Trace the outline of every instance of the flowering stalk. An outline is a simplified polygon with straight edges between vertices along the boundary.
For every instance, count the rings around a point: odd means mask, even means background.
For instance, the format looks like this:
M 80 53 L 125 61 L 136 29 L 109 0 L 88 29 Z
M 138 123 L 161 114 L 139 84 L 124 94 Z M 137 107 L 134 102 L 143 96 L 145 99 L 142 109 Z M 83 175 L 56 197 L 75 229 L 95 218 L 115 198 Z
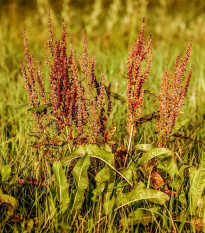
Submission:
M 161 85 L 159 99 L 159 107 L 158 112 L 159 114 L 156 123 L 156 129 L 159 136 L 158 140 L 157 147 L 165 147 L 168 140 L 171 134 L 171 132 L 174 126 L 183 104 L 184 99 L 187 93 L 190 81 L 192 72 L 192 65 L 189 70 L 187 78 L 184 87 L 182 83 L 185 78 L 185 73 L 186 71 L 191 48 L 193 43 L 190 43 L 188 47 L 185 55 L 179 64 L 179 54 L 176 58 L 174 68 L 174 72 L 172 80 L 172 83 L 170 83 L 170 75 L 167 66 Z M 157 164 L 158 160 L 155 158 L 149 162 L 149 169 L 152 173 L 151 174 L 151 181 L 156 189 L 161 189 L 165 184 L 164 180 L 161 176 L 156 170 L 155 168 Z M 168 188 L 166 184 L 164 189 L 167 194 L 172 193 Z M 172 194 L 176 195 L 176 193 Z
M 140 118 L 142 111 L 143 104 L 144 86 L 145 81 L 148 75 L 152 58 L 151 41 L 151 35 L 147 44 L 147 48 L 145 48 L 144 34 L 145 28 L 145 19 L 143 19 L 142 28 L 140 34 L 138 38 L 130 48 L 128 56 L 127 65 L 127 77 L 128 75 L 127 88 L 128 110 L 127 123 L 128 133 L 130 134 L 132 130 L 134 136 L 136 127 L 136 123 Z M 142 67 L 143 63 L 146 59 L 149 53 L 150 53 L 149 59 L 148 59 L 144 72 Z
M 171 134 L 171 132 L 174 126 L 181 109 L 188 90 L 189 85 L 192 73 L 192 65 L 189 70 L 187 78 L 185 78 L 185 73 L 186 71 L 192 45 L 191 42 L 188 47 L 185 55 L 179 64 L 179 54 L 176 58 L 174 68 L 174 72 L 172 80 L 172 83 L 170 83 L 170 75 L 167 67 L 161 84 L 159 99 L 159 107 L 158 111 L 159 115 L 156 122 L 156 131 L 158 132 L 159 138 L 158 143 L 158 147 L 165 147 L 168 140 Z M 182 84 L 184 79 L 186 79 L 185 85 Z

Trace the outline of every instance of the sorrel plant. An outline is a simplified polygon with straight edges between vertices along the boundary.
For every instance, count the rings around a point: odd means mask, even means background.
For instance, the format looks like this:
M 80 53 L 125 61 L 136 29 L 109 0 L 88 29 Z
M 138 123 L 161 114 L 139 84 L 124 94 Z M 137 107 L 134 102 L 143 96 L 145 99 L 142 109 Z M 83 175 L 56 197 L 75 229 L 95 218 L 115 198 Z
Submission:
M 24 44 L 27 69 L 24 64 L 22 59 L 21 65 L 30 107 L 35 121 L 35 127 L 36 131 L 40 137 L 44 136 L 54 136 L 61 135 L 66 143 L 70 141 L 79 145 L 83 143 L 96 143 L 104 141 L 107 129 L 106 125 L 111 111 L 110 84 L 105 91 L 105 77 L 102 71 L 101 81 L 97 81 L 95 70 L 95 60 L 94 55 L 90 59 L 88 52 L 87 38 L 83 30 L 83 54 L 78 56 L 72 47 L 72 42 L 70 46 L 69 56 L 67 56 L 66 31 L 65 23 L 62 24 L 63 33 L 61 41 L 55 41 L 53 31 L 50 15 L 49 12 L 49 40 L 46 44 L 46 61 L 49 66 L 50 72 L 50 82 L 48 95 L 45 91 L 43 76 L 41 71 L 40 62 L 36 68 L 34 60 L 29 51 L 26 33 L 24 31 Z
M 24 31 L 24 42 L 26 62 L 26 67 L 21 61 L 22 71 L 29 102 L 29 106 L 35 121 L 35 128 L 36 132 L 41 139 L 41 143 L 36 143 L 34 147 L 38 148 L 43 145 L 58 145 L 70 143 L 80 146 L 80 145 L 106 143 L 109 133 L 107 125 L 111 111 L 111 96 L 116 97 L 120 96 L 111 92 L 111 85 L 105 86 L 105 76 L 102 71 L 100 82 L 96 77 L 95 64 L 95 59 L 94 55 L 90 59 L 88 51 L 88 45 L 85 30 L 83 30 L 83 51 L 82 55 L 77 55 L 70 42 L 69 56 L 67 55 L 66 32 L 66 27 L 64 21 L 62 24 L 62 37 L 60 41 L 55 41 L 52 24 L 49 11 L 48 23 L 49 27 L 49 39 L 46 45 L 46 61 L 49 66 L 50 76 L 49 91 L 45 92 L 44 81 L 40 64 L 36 67 L 34 60 L 29 51 L 26 34 Z M 143 19 L 141 31 L 138 38 L 130 48 L 127 61 L 127 103 L 128 107 L 127 124 L 127 131 L 129 135 L 129 141 L 127 150 L 118 148 L 116 152 L 117 157 L 123 155 L 124 161 L 124 167 L 126 166 L 132 139 L 136 133 L 136 127 L 141 120 L 147 117 L 141 118 L 143 106 L 143 98 L 145 91 L 144 85 L 148 76 L 152 59 L 151 35 L 146 47 L 144 38 L 145 30 L 145 19 Z M 178 116 L 188 89 L 191 77 L 192 67 L 190 68 L 185 85 L 183 86 L 183 82 L 192 44 L 190 44 L 187 49 L 185 57 L 179 63 L 179 54 L 175 62 L 172 83 L 170 83 L 170 75 L 168 69 L 165 71 L 158 97 L 159 101 L 159 108 L 156 117 L 156 130 L 158 134 L 157 148 L 166 147 L 169 138 Z M 156 169 L 158 160 L 155 158 L 141 168 L 146 177 L 151 174 L 151 181 L 155 189 L 160 189 L 164 186 L 164 191 L 168 194 L 172 194 L 165 183 L 163 179 Z M 121 160 L 121 165 L 123 164 L 122 159 L 116 158 L 116 162 Z M 115 130 L 111 129 L 111 138 Z M 119 164 L 115 166 L 119 168 Z

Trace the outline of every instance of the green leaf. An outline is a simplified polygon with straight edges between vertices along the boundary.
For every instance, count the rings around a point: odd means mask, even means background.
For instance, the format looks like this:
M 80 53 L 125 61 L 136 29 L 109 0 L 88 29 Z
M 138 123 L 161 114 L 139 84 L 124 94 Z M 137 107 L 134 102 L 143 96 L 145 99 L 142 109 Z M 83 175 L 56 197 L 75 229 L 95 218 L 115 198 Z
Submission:
M 197 168 L 193 166 L 192 165 L 189 169 L 189 176 L 191 181 L 192 181 L 197 172 Z
M 49 204 L 49 219 L 51 220 L 55 215 L 57 211 L 56 206 L 55 208 L 55 203 L 53 199 L 53 197 L 49 196 L 48 200 Z
M 110 147 L 106 142 L 104 145 L 104 150 L 108 152 L 112 153 L 112 151 Z
M 106 201 L 103 205 L 103 210 L 106 216 L 107 215 L 108 215 L 112 213 L 114 205 L 115 205 L 115 200 L 117 199 L 113 196 L 111 200 Z
M 110 166 L 114 166 L 115 162 L 114 164 L 114 154 L 110 152 L 108 152 L 102 149 L 96 145 L 92 144 L 88 144 L 84 147 L 86 148 L 86 152 L 87 152 L 89 156 L 98 158 L 100 159 Z
M 97 145 L 89 144 L 87 145 L 86 146 L 86 150 L 88 154 L 92 157 L 97 158 L 101 160 L 107 164 L 108 166 L 122 177 L 132 186 L 132 182 L 131 184 L 130 182 L 125 176 L 115 169 L 114 164 L 115 163 L 114 160 L 114 154 L 106 151 L 100 148 Z
M 183 180 L 184 178 L 184 176 L 185 170 L 191 167 L 191 165 L 182 165 L 184 166 L 180 167 L 179 171 L 179 175 Z
M 29 219 L 31 218 L 27 219 L 26 223 L 27 227 L 27 232 L 30 233 L 32 231 L 34 224 L 34 223 L 33 219 Z
M 1 170 L 1 181 L 3 182 L 8 180 L 10 176 L 11 172 L 11 167 L 8 165 L 7 165 L 3 166 L 3 168 Z
M 57 196 L 58 200 L 60 203 L 60 209 L 63 214 L 68 208 L 68 206 L 70 201 L 68 189 L 69 187 L 66 176 L 65 175 L 64 171 L 62 167 L 62 165 L 60 161 L 55 161 L 53 165 L 53 171 L 55 175 L 55 185 L 57 189 Z
M 125 177 L 126 177 L 127 180 L 131 183 L 133 183 L 133 178 L 136 173 L 137 172 L 132 171 L 130 168 L 124 168 L 117 170 L 120 171 L 121 174 Z
M 110 199 L 113 192 L 114 187 L 115 183 L 115 172 L 113 170 L 109 169 L 109 174 L 110 178 L 108 182 L 108 186 L 105 194 L 104 195 L 104 201 L 103 208 L 106 214 L 107 213 L 109 212 L 107 211 L 111 211 L 111 208 L 112 210 L 114 203 L 110 200 L 112 199 Z M 109 209 L 108 210 L 107 206 L 111 205 Z
M 160 159 L 167 158 L 165 157 L 170 157 L 171 155 L 171 151 L 165 148 L 156 148 L 152 149 L 144 154 L 138 161 L 137 163 L 139 167 L 140 166 L 146 163 L 153 158 L 158 157 Z
M 81 157 L 87 153 L 89 156 L 90 157 L 99 159 L 105 163 L 113 170 L 126 180 L 131 186 L 133 184 L 128 181 L 120 172 L 115 169 L 114 154 L 103 149 L 94 144 L 86 144 L 88 145 L 80 146 L 73 152 L 70 155 L 66 156 L 61 160 L 63 164 L 67 164 L 65 163 L 69 162 L 74 159 Z
M 203 152 L 202 156 L 201 163 L 199 168 L 193 177 L 193 178 L 191 181 L 190 189 L 189 191 L 190 207 L 190 211 L 191 215 L 195 213 L 197 205 L 197 203 L 202 195 L 203 192 L 205 188 L 205 155 Z
M 12 216 L 14 212 L 15 212 L 19 205 L 19 203 L 17 199 L 9 195 L 1 194 L 0 195 L 0 206 L 3 205 L 5 205 L 7 207 L 8 211 L 8 215 L 11 216 Z
M 171 179 L 175 179 L 173 178 L 179 174 L 179 173 L 177 165 L 175 161 L 171 158 L 169 158 L 159 161 L 157 167 L 162 170 L 166 172 L 170 175 Z
M 180 122 L 178 121 L 176 122 L 174 127 L 173 130 L 178 130 L 189 122 L 190 119 L 185 119 Z
M 156 204 L 163 205 L 169 200 L 169 196 L 166 194 L 160 191 L 150 189 L 146 188 L 144 188 L 140 189 L 132 190 L 131 192 L 127 193 L 120 193 L 117 198 L 116 203 L 116 207 L 118 207 L 114 210 L 116 210 L 127 205 L 129 205 L 139 201 L 147 200 L 148 201 Z
M 137 210 L 130 213 L 128 218 L 126 218 L 126 221 L 128 225 L 136 225 L 140 223 L 144 225 L 148 225 L 149 223 L 153 222 L 155 214 L 160 215 L 160 207 L 156 207 L 148 209 L 137 209 Z M 123 220 L 121 220 L 120 222 L 121 224 Z
M 135 189 L 137 184 L 136 182 L 137 178 L 137 174 L 135 170 L 133 171 L 130 167 L 129 169 L 127 168 L 122 168 L 124 169 L 120 169 L 121 174 L 123 174 L 127 179 L 128 180 L 133 183 L 134 187 Z M 127 186 L 128 185 L 126 181 L 125 183 L 125 180 L 121 180 L 117 185 L 116 193 L 117 195 L 121 192 L 123 192 L 123 191 Z
M 78 148 L 70 154 L 64 157 L 61 161 L 63 164 L 64 165 L 74 159 L 79 158 L 85 155 L 86 151 L 86 150 L 85 146 L 78 146 L 80 147 L 76 147 Z
M 13 185 L 16 184 L 16 183 L 18 176 L 17 174 L 13 175 L 9 180 L 9 185 Z
M 181 203 L 183 209 L 186 209 L 187 207 L 187 201 L 188 201 L 185 193 L 184 190 L 181 190 L 179 197 L 179 199 Z
M 52 105 L 50 104 L 46 105 L 40 105 L 37 107 L 30 108 L 26 111 L 35 112 L 42 112 L 46 110 L 48 110 L 46 109 Z
M 84 195 L 85 191 L 88 187 L 89 183 L 87 172 L 88 169 L 90 165 L 90 160 L 88 154 L 87 154 L 81 158 L 77 163 L 73 169 L 73 174 L 75 181 L 77 190 L 75 196 L 74 200 L 73 209 L 77 210 L 81 209 L 82 205 L 84 201 Z
M 141 181 L 140 180 L 137 184 L 136 182 L 135 189 L 141 189 L 146 187 L 145 183 L 144 183 Z
M 122 102 L 126 102 L 126 99 L 122 96 L 116 93 L 112 92 L 110 92 L 111 96 L 115 99 L 120 100 Z M 105 87 L 106 91 L 108 91 L 108 87 L 106 85 Z
M 109 169 L 107 165 L 105 165 L 105 167 L 101 170 L 99 171 L 95 177 L 96 185 L 97 187 L 92 191 L 93 195 L 92 200 L 94 201 L 98 200 L 97 199 L 101 194 L 104 190 L 105 188 L 106 182 L 107 184 L 110 179 L 110 176 Z
M 136 149 L 143 152 L 147 152 L 151 150 L 152 149 L 152 145 L 150 144 L 137 144 L 135 147 Z

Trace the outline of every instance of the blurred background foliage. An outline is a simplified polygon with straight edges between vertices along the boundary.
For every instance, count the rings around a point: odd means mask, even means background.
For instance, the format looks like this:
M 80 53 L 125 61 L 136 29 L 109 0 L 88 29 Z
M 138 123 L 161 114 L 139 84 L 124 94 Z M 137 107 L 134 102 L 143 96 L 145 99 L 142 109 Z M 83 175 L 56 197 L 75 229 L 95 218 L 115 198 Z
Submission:
M 146 83 L 146 88 L 158 94 L 160 84 L 166 65 L 173 71 L 174 60 L 178 53 L 183 55 L 187 46 L 192 39 L 193 46 L 190 62 L 194 67 L 189 93 L 186 99 L 184 111 L 191 120 L 189 126 L 189 135 L 199 139 L 205 136 L 203 124 L 205 116 L 205 100 L 204 96 L 205 88 L 205 18 L 205 0 L 126 0 L 50 0 L 0 0 L 0 84 L 1 88 L 0 97 L 0 121 L 3 133 L 2 142 L 10 143 L 11 151 L 15 143 L 24 143 L 22 138 L 29 126 L 30 119 L 25 109 L 14 109 L 28 102 L 20 69 L 20 59 L 24 57 L 23 40 L 23 30 L 26 29 L 30 49 L 35 59 L 41 61 L 45 79 L 48 84 L 49 78 L 48 69 L 44 61 L 44 43 L 48 39 L 47 14 L 48 9 L 51 8 L 51 16 L 56 37 L 60 39 L 62 19 L 67 23 L 68 40 L 72 41 L 77 52 L 81 52 L 82 44 L 82 29 L 85 28 L 87 33 L 90 53 L 95 53 L 97 73 L 104 71 L 107 82 L 112 82 L 112 90 L 125 96 L 126 88 L 126 80 L 121 77 L 120 73 L 126 74 L 126 63 L 128 51 L 131 43 L 136 39 L 141 28 L 142 18 L 146 17 L 146 39 L 152 34 L 153 59 L 149 76 Z M 126 106 L 116 101 L 112 116 L 115 125 L 120 126 L 126 118 Z M 157 109 L 158 101 L 148 94 L 145 98 L 145 105 L 143 114 L 148 114 Z M 142 130 L 144 143 L 149 142 L 150 138 L 154 136 L 154 125 L 146 131 Z M 6 152 L 9 147 L 5 147 Z
M 124 44 L 129 44 L 139 29 L 139 25 L 143 17 L 147 17 L 148 25 L 147 31 L 150 31 L 155 38 L 159 40 L 166 40 L 192 39 L 199 43 L 203 43 L 203 36 L 205 33 L 205 2 L 202 0 L 193 0 L 189 1 L 183 0 L 129 0 L 125 1 L 121 0 L 62 0 L 61 1 L 55 0 L 0 0 L 0 6 L 1 22 L 5 22 L 5 26 L 10 28 L 10 30 L 16 29 L 19 33 L 23 27 L 30 27 L 43 28 L 45 30 L 37 30 L 43 34 L 47 27 L 47 11 L 49 7 L 53 12 L 53 19 L 57 25 L 61 24 L 63 18 L 68 26 L 69 32 L 73 35 L 82 31 L 82 27 L 86 27 L 87 33 L 89 36 L 97 41 L 100 40 L 105 47 L 106 40 L 112 36 L 124 39 Z

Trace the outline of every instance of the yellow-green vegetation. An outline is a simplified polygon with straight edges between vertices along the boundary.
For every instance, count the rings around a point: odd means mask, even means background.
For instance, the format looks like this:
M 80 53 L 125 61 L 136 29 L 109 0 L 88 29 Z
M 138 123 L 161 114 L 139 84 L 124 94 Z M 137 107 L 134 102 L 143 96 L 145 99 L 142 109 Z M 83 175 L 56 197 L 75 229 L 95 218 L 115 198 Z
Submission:
M 205 129 L 204 125 L 205 117 L 205 43 L 204 39 L 205 29 L 204 1 L 148 0 L 97 0 L 93 1 L 53 0 L 13 0 L 8 2 L 3 0 L 0 5 L 0 132 L 0 232 L 203 232 L 205 228 L 204 190 L 205 186 L 205 157 L 204 147 Z

